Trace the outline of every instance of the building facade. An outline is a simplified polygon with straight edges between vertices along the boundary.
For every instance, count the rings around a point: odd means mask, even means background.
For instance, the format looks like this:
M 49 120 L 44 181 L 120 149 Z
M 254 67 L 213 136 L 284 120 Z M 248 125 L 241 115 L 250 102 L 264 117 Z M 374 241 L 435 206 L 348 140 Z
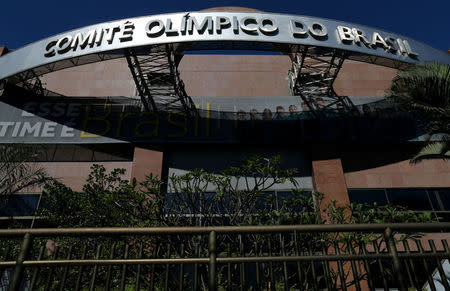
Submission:
M 224 40 L 223 44 L 204 41 L 207 45 L 199 47 L 193 45 L 183 54 L 174 53 L 175 73 L 166 73 L 171 63 L 159 63 L 156 57 L 146 63 L 163 71 L 149 71 L 144 79 L 154 78 L 149 88 L 154 96 L 170 98 L 186 93 L 200 116 L 189 117 L 189 113 L 169 109 L 156 112 L 146 109 L 145 90 L 139 82 L 137 64 L 144 68 L 146 55 L 137 50 L 118 54 L 113 51 L 103 59 L 84 60 L 79 56 L 66 57 L 65 46 L 72 52 L 85 52 L 91 45 L 88 33 L 75 42 L 77 35 L 47 41 L 46 54 L 56 54 L 46 58 L 46 68 L 53 64 L 62 68 L 42 69 L 37 65 L 31 71 L 40 76 L 38 81 L 23 77 L 24 67 L 14 68 L 14 58 L 6 60 L 10 54 L 18 54 L 21 50 L 9 52 L 5 46 L 0 48 L 0 57 L 15 75 L 6 76 L 1 99 L 2 143 L 29 143 L 39 150 L 39 161 L 49 174 L 76 190 L 81 190 L 92 164 L 102 164 L 108 169 L 126 168 L 126 178 L 141 180 L 151 172 L 167 180 L 172 175 L 200 167 L 215 174 L 253 155 L 280 155 L 284 167 L 299 169 L 297 179 L 303 189 L 325 193 L 325 201 L 336 200 L 340 203 L 360 202 L 403 205 L 418 211 L 433 211 L 442 221 L 447 221 L 450 213 L 450 163 L 440 160 L 429 160 L 413 165 L 408 161 L 422 145 L 426 133 L 417 115 L 398 112 L 385 99 L 393 79 L 404 64 L 426 61 L 429 53 L 417 53 L 418 46 L 410 41 L 397 46 L 396 58 L 412 59 L 403 61 L 381 57 L 383 45 L 395 47 L 382 33 L 374 32 L 371 46 L 358 43 L 361 48 L 375 50 L 376 61 L 346 46 L 346 42 L 356 42 L 359 33 L 348 33 L 346 23 L 336 26 L 342 49 L 327 48 L 335 32 L 328 26 L 328 35 L 323 36 L 325 24 L 312 20 L 306 43 L 302 43 L 306 28 L 300 20 L 289 23 L 291 31 L 296 38 L 296 46 L 274 45 L 270 48 L 256 46 L 257 53 L 248 52 L 251 47 Z M 239 17 L 241 31 L 234 35 L 238 41 L 242 33 L 253 33 L 259 23 L 259 37 L 282 34 L 281 22 L 275 31 L 275 17 L 234 8 L 201 11 L 198 22 L 186 20 L 189 37 L 189 22 L 194 35 L 205 36 L 213 29 L 217 36 L 222 28 L 235 31 L 233 13 Z M 29 219 L 39 200 L 39 189 L 18 195 L 3 208 L 1 216 Z M 169 37 L 169 23 L 158 19 L 146 25 L 149 37 L 162 31 L 162 37 Z M 303 53 L 303 75 L 292 82 L 291 76 L 298 59 Z M 183 92 L 177 87 L 167 94 L 167 76 L 183 81 Z M 126 42 L 130 29 L 125 26 L 118 29 L 122 38 L 111 42 Z M 318 81 L 325 87 L 327 92 L 319 92 L 316 87 L 307 84 Z M 450 57 L 443 52 L 435 60 L 450 63 Z M 167 48 L 149 54 L 167 56 Z M 305 112 L 319 112 L 318 116 L 300 117 Z M 316 77 L 314 67 L 328 67 Z M 317 90 L 311 94 L 298 95 L 300 90 Z M 221 19 L 213 13 L 229 13 Z M 345 114 L 340 115 L 340 103 L 344 108 Z M 289 110 L 293 105 L 295 113 L 291 116 Z M 276 193 L 289 189 L 272 189 Z M 65 58 L 52 61 L 50 57 Z

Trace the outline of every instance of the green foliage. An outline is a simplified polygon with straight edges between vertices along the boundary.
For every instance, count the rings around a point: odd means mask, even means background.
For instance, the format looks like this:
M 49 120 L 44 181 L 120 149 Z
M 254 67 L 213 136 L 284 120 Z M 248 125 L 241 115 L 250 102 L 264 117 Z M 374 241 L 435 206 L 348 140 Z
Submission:
M 125 169 L 116 169 L 107 174 L 105 167 L 94 164 L 82 192 L 74 191 L 60 182 L 52 181 L 45 186 L 43 197 L 49 206 L 38 213 L 47 217 L 49 222 L 59 227 L 150 226 L 182 226 L 249 225 L 322 224 L 326 222 L 335 224 L 356 223 L 422 222 L 431 220 L 431 213 L 417 213 L 400 206 L 387 205 L 383 206 L 358 204 L 342 205 L 334 201 L 322 206 L 323 194 L 306 192 L 299 188 L 294 176 L 296 169 L 282 169 L 279 157 L 268 158 L 255 157 L 243 162 L 242 167 L 232 167 L 218 175 L 214 175 L 198 168 L 183 175 L 173 175 L 169 180 L 168 189 L 171 195 L 162 192 L 163 182 L 157 177 L 150 175 L 141 183 L 124 179 Z M 280 185 L 291 188 L 290 195 L 276 200 L 274 195 L 267 190 Z M 210 189 L 215 189 L 215 195 L 210 194 Z
M 81 192 L 74 191 L 62 183 L 57 181 L 53 181 L 45 186 L 43 193 L 43 198 L 49 205 L 47 208 L 39 210 L 38 214 L 47 217 L 49 222 L 59 227 L 92 227 L 121 226 L 125 227 L 138 226 L 148 226 L 155 210 L 154 203 L 150 196 L 159 191 L 162 182 L 154 176 L 148 176 L 145 182 L 138 186 L 135 180 L 131 182 L 122 178 L 125 173 L 125 169 L 115 169 L 111 172 L 107 173 L 105 167 L 101 165 L 93 165 L 91 171 Z
M 416 156 L 412 158 L 411 162 L 416 163 L 424 159 L 430 159 L 435 158 L 446 159 L 450 159 L 450 65 L 435 63 L 430 63 L 422 66 L 413 66 L 406 70 L 401 72 L 394 80 L 391 89 L 390 98 L 396 102 L 403 109 L 424 112 L 428 119 L 427 124 L 429 135 L 432 139 Z
M 279 157 L 268 158 L 254 157 L 237 167 L 233 167 L 217 175 L 198 169 L 182 175 L 173 175 L 166 186 L 158 177 L 149 174 L 143 183 L 130 182 L 123 178 L 125 171 L 118 169 L 109 172 L 102 166 L 94 164 L 82 192 L 74 191 L 60 182 L 53 181 L 46 186 L 42 196 L 50 206 L 39 213 L 47 217 L 48 221 L 56 227 L 151 226 L 190 226 L 257 225 L 377 223 L 400 222 L 432 222 L 430 213 L 418 214 L 403 207 L 353 204 L 343 205 L 335 201 L 323 205 L 324 194 L 315 192 L 311 193 L 299 189 L 295 177 L 296 169 L 283 169 Z M 382 240 L 381 234 L 365 233 L 301 233 L 279 234 L 219 234 L 217 240 L 218 255 L 232 257 L 281 254 L 290 249 L 289 255 L 307 255 L 327 252 L 332 249 L 337 250 L 342 254 L 357 253 L 374 241 L 380 248 Z M 192 257 L 208 257 L 208 239 L 205 235 L 180 234 L 170 235 L 82 238 L 57 238 L 53 242 L 62 249 L 61 257 L 67 256 L 69 245 L 74 248 L 73 256 L 80 258 L 80 250 L 86 248 L 86 258 L 95 258 L 97 248 L 103 249 L 100 258 L 108 258 L 108 251 L 114 242 L 116 258 L 123 258 L 125 254 L 124 248 L 128 248 L 128 258 L 137 258 L 142 249 L 143 258 Z M 324 274 L 313 276 L 315 265 L 303 261 L 300 265 L 304 280 L 295 286 L 308 291 L 312 286 L 324 284 Z M 170 278 L 176 277 L 177 267 L 158 266 L 154 268 L 154 283 L 156 289 L 164 287 L 167 270 L 174 271 Z M 227 267 L 223 265 L 218 267 L 217 280 L 219 286 L 228 286 Z M 200 287 L 206 289 L 208 271 L 206 265 L 200 265 L 198 270 Z M 274 187 L 291 189 L 290 195 L 277 199 L 268 191 Z M 328 275 L 334 287 L 339 285 L 338 274 L 332 269 Z M 279 277 L 270 282 L 275 289 L 284 288 Z M 359 277 L 347 280 L 348 287 L 366 276 L 362 271 Z M 98 275 L 100 283 L 106 278 L 106 268 L 100 268 Z M 282 264 L 273 263 L 274 274 L 282 274 Z M 231 272 L 237 275 L 240 271 L 239 264 L 233 264 Z M 112 281 L 117 288 L 120 272 L 116 272 Z M 177 281 L 170 279 L 169 289 L 177 288 Z M 233 288 L 239 288 L 239 280 L 231 278 Z M 413 234 L 408 237 L 398 237 L 398 239 L 415 238 L 421 234 Z M 168 189 L 171 194 L 168 200 L 162 189 Z M 187 287 L 193 284 L 187 276 L 184 281 Z M 45 255 L 46 260 L 55 255 L 55 251 Z M 349 269 L 349 262 L 343 262 L 345 269 Z M 216 195 L 210 195 L 210 189 L 215 189 Z M 268 264 L 260 264 L 267 272 Z M 75 269 L 70 274 L 77 274 Z

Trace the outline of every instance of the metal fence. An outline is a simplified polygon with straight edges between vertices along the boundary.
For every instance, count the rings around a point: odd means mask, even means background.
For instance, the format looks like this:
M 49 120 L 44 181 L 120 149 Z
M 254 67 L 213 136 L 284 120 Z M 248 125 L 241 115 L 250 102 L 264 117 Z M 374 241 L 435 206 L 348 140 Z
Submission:
M 0 246 L 2 250 L 0 290 L 214 290 L 393 290 L 449 290 L 450 252 L 447 240 L 450 223 L 439 223 L 427 224 L 410 223 L 404 224 L 303 225 L 279 226 L 182 227 L 146 228 L 21 229 L 0 231 Z

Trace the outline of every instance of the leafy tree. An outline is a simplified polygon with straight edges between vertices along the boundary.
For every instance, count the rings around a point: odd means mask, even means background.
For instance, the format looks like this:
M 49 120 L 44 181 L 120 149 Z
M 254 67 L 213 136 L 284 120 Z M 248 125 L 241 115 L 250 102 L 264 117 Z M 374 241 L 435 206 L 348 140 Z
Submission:
M 31 147 L 19 144 L 4 144 L 0 146 L 0 203 L 5 203 L 11 195 L 15 194 L 30 187 L 36 187 L 41 186 L 50 180 L 50 177 L 46 174 L 45 170 L 36 163 L 36 154 Z
M 411 161 L 412 163 L 416 163 L 424 159 L 430 159 L 435 158 L 446 159 L 450 159 L 450 65 L 438 63 L 430 63 L 422 66 L 413 66 L 405 70 L 400 72 L 393 82 L 391 89 L 390 98 L 399 104 L 403 109 L 424 112 L 428 120 L 427 125 L 428 127 L 429 139 L 427 143 Z
M 48 216 L 48 221 L 58 227 L 143 226 L 189 226 L 254 225 L 320 224 L 327 222 L 336 224 L 357 223 L 420 222 L 433 221 L 430 213 L 419 214 L 402 207 L 390 205 L 385 206 L 356 204 L 340 205 L 333 201 L 326 205 L 322 205 L 323 194 L 302 191 L 294 178 L 296 169 L 283 169 L 279 157 L 266 158 L 253 157 L 238 167 L 233 167 L 216 176 L 200 169 L 184 174 L 170 177 L 167 187 L 163 187 L 163 182 L 151 174 L 143 183 L 129 182 L 123 178 L 124 170 L 115 169 L 108 174 L 103 166 L 94 165 L 82 192 L 76 192 L 56 180 L 47 185 L 43 194 L 49 205 L 48 209 L 41 211 L 41 215 Z M 217 248 L 222 256 L 253 255 L 265 253 L 295 255 L 294 250 L 302 254 L 321 253 L 330 250 L 346 254 L 365 252 L 366 246 L 376 242 L 378 247 L 382 248 L 382 239 L 379 234 L 350 232 L 352 233 L 310 233 L 263 235 L 220 235 Z M 139 252 L 138 244 L 143 246 L 144 257 L 165 258 L 168 254 L 187 257 L 207 256 L 208 242 L 205 236 L 180 234 L 145 237 L 82 240 L 76 239 L 65 239 L 58 242 L 61 246 L 70 244 L 88 246 L 88 252 L 92 258 L 96 248 L 101 245 L 105 250 L 114 242 L 117 248 L 122 248 L 122 252 L 116 252 L 117 257 L 124 256 L 123 247 L 127 245 L 136 258 Z M 306 262 L 300 264 L 303 275 L 302 288 L 307 291 L 311 286 L 323 284 L 324 276 L 313 276 L 316 266 Z M 355 264 L 360 271 L 358 277 L 352 277 L 348 261 L 343 263 L 344 277 L 347 286 L 354 285 L 367 277 L 362 261 Z M 284 185 L 292 189 L 290 194 L 278 198 L 268 191 L 275 186 Z M 335 289 L 341 288 L 342 279 L 336 271 L 330 270 L 328 276 Z M 218 285 L 226 284 L 226 269 L 224 265 L 218 269 Z M 206 282 L 206 266 L 199 266 L 200 282 Z M 155 271 L 158 279 L 163 280 L 166 267 L 157 267 Z M 271 267 L 276 274 L 282 274 L 282 265 L 276 264 Z M 261 264 L 268 277 L 264 279 L 270 281 L 268 264 Z M 239 265 L 233 265 L 233 272 L 239 272 Z M 168 188 L 169 195 L 162 192 L 162 188 Z M 209 189 L 216 189 L 212 194 Z M 282 279 L 276 276 L 275 281 Z
M 154 202 L 151 198 L 155 193 L 159 193 L 162 182 L 151 175 L 147 177 L 146 181 L 137 186 L 136 181 L 130 182 L 122 177 L 126 171 L 123 169 L 115 169 L 108 173 L 103 165 L 92 165 L 91 171 L 81 192 L 74 191 L 59 181 L 53 180 L 45 186 L 43 193 L 43 198 L 48 205 L 48 207 L 38 210 L 38 214 L 47 218 L 48 221 L 55 226 L 62 227 L 127 227 L 150 226 L 149 220 L 155 211 Z

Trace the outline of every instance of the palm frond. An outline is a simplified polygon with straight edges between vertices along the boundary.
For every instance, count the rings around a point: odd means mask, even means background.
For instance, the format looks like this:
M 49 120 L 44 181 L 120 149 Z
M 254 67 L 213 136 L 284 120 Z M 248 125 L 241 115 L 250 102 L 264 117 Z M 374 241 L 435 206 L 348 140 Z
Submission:
M 411 164 L 415 164 L 426 159 L 438 159 L 449 160 L 450 158 L 450 141 L 446 140 L 448 141 L 439 141 L 431 142 L 424 146 L 410 161 Z
M 439 141 L 429 141 L 411 161 L 414 164 L 425 159 L 450 159 L 449 144 L 448 138 L 445 136 L 450 134 L 450 66 L 439 63 L 427 63 L 429 64 L 413 66 L 404 71 L 400 72 L 393 82 L 388 98 L 396 103 L 400 109 L 408 111 L 417 111 L 425 113 L 426 126 L 429 136 L 444 136 Z
M 36 152 L 29 146 L 18 144 L 5 144 L 0 146 L 0 203 L 5 202 L 12 195 L 26 189 L 44 185 L 50 178 L 45 171 L 36 161 Z

